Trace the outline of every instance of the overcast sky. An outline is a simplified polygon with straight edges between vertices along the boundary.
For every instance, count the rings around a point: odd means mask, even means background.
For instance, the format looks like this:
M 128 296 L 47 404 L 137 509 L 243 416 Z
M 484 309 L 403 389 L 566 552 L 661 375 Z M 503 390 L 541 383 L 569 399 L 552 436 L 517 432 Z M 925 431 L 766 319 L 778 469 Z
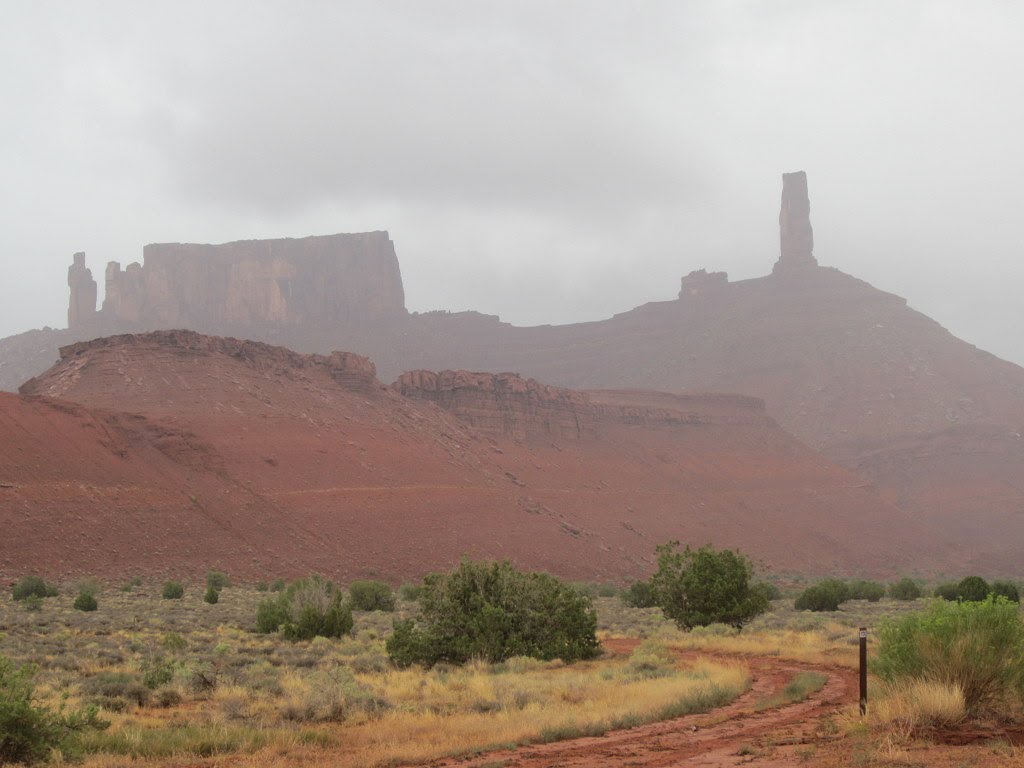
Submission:
M 1024 184 L 1024 4 L 1011 2 L 557 2 L 164 2 L 59 2 L 0 0 L 0 336 L 66 321 L 66 269 L 74 251 L 84 250 L 101 288 L 106 261 L 139 261 L 145 242 L 205 242 L 387 229 L 396 243 L 410 309 L 478 309 L 520 324 L 599 319 L 647 301 L 675 298 L 681 274 L 706 266 L 739 279 L 767 274 L 778 254 L 777 221 L 782 171 L 808 171 L 817 259 L 900 295 L 966 340 L 1023 364 Z

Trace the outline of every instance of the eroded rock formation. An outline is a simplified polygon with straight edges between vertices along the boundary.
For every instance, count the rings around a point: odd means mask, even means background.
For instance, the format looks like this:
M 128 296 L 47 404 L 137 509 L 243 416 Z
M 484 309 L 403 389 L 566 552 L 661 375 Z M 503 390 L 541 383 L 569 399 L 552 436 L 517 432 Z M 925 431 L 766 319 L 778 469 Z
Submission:
M 599 436 L 609 427 L 639 427 L 652 430 L 693 427 L 707 424 L 764 427 L 770 423 L 762 399 L 724 394 L 683 395 L 639 390 L 608 390 L 580 391 L 545 385 L 512 373 L 497 374 L 448 370 L 437 372 L 417 370 L 403 373 L 392 387 L 407 398 L 432 402 L 451 413 L 463 423 L 492 436 L 516 439 L 577 440 Z
M 354 392 L 367 393 L 383 390 L 383 385 L 377 380 L 375 364 L 366 357 L 350 352 L 334 352 L 329 355 L 303 354 L 281 347 L 258 342 L 226 337 L 209 336 L 186 330 L 172 330 L 135 334 L 127 334 L 74 343 L 60 348 L 60 361 L 66 364 L 58 378 L 43 386 L 38 378 L 29 379 L 20 388 L 21 394 L 40 394 L 61 396 L 66 389 L 75 385 L 82 368 L 88 360 L 105 351 L 144 356 L 153 363 L 164 358 L 201 360 L 205 357 L 227 357 L 257 365 L 262 369 L 290 377 L 301 371 L 312 372 L 322 371 L 345 389 Z
M 752 398 L 612 391 L 578 393 L 508 375 L 419 373 L 406 377 L 407 398 L 390 388 L 353 392 L 350 376 L 367 382 L 372 369 L 361 356 L 309 356 L 269 345 L 175 331 L 124 336 L 65 346 L 62 361 L 24 387 L 24 396 L 0 395 L 0 528 L 25 546 L 0 548 L 0 580 L 36 569 L 59 576 L 87 572 L 110 578 L 129 574 L 202 573 L 213 562 L 244 578 L 317 572 L 346 580 L 371 574 L 398 581 L 449 567 L 461 557 L 502 558 L 572 578 L 605 581 L 649 576 L 657 542 L 675 539 L 740 548 L 777 569 L 813 573 L 854 572 L 889 576 L 911 546 L 926 564 L 940 563 L 944 545 L 928 527 L 893 508 L 852 474 L 831 464 L 779 428 Z
M 76 329 L 88 323 L 95 316 L 97 303 L 97 284 L 92 275 L 91 270 L 85 266 L 85 252 L 74 253 L 72 265 L 68 268 L 68 284 L 70 292 L 68 314 L 68 329 Z
M 404 397 L 432 402 L 451 412 L 461 421 L 485 433 L 520 440 L 537 437 L 578 441 L 585 433 L 593 431 L 594 409 L 585 393 L 545 385 L 512 373 L 497 374 L 447 370 L 439 372 L 418 370 L 403 373 L 394 386 Z
M 728 276 L 726 272 L 709 272 L 705 269 L 692 271 L 682 278 L 679 294 L 680 299 L 716 291 L 727 286 L 728 282 Z
M 261 329 L 299 327 L 337 328 L 365 326 L 405 314 L 404 291 L 394 245 L 385 231 L 300 238 L 240 241 L 217 245 L 181 244 L 151 244 L 144 247 L 144 263 L 131 263 L 123 270 L 118 262 L 109 262 L 106 271 L 106 294 L 101 313 L 103 321 L 132 327 L 246 330 L 257 336 Z M 72 286 L 72 305 L 77 300 Z
M 817 266 L 817 261 L 813 255 L 813 233 L 810 221 L 810 208 L 806 173 L 802 171 L 783 174 L 783 186 L 781 208 L 779 217 L 780 233 L 780 257 L 773 269 L 775 273 L 796 269 Z

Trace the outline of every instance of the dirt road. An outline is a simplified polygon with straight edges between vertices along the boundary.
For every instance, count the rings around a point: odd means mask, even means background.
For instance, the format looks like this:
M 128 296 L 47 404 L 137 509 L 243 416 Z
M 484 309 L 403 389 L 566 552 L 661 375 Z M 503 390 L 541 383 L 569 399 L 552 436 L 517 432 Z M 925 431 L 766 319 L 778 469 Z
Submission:
M 771 657 L 744 657 L 752 678 L 751 689 L 731 704 L 703 715 L 694 715 L 609 733 L 599 737 L 589 737 L 484 754 L 470 758 L 450 759 L 428 763 L 431 768 L 598 768 L 672 768 L 676 766 L 702 766 L 710 768 L 751 764 L 768 768 L 806 764 L 798 753 L 800 748 L 822 725 L 822 720 L 857 697 L 856 671 L 848 668 L 793 662 Z M 778 692 L 800 671 L 815 671 L 827 675 L 825 687 L 802 702 L 760 712 L 754 711 L 754 703 Z M 638 641 L 623 640 L 604 643 L 613 652 L 628 652 Z M 702 652 L 683 655 L 688 657 L 716 655 Z

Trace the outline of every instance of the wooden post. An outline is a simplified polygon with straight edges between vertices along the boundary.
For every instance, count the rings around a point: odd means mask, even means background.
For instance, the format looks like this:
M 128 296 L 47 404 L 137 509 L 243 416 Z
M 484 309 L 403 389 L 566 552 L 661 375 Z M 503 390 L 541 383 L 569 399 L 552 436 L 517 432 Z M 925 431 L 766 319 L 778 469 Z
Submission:
M 867 630 L 864 626 L 859 629 L 859 658 L 860 690 L 859 707 L 861 716 L 866 715 L 867 705 Z

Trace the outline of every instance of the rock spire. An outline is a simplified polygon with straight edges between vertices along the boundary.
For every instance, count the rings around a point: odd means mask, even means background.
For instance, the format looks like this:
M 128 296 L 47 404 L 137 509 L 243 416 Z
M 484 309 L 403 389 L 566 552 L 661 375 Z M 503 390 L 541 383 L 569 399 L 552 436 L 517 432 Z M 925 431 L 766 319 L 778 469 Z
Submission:
M 813 235 L 809 214 L 810 208 L 806 173 L 802 171 L 783 174 L 783 185 L 781 207 L 779 218 L 781 251 L 780 256 L 773 269 L 774 273 L 817 266 L 817 261 L 813 255 Z
M 80 327 L 85 324 L 95 316 L 97 303 L 97 284 L 92 275 L 91 270 L 85 266 L 85 252 L 78 252 L 73 255 L 73 262 L 68 271 L 68 285 L 70 290 L 68 314 L 68 327 L 72 329 Z

